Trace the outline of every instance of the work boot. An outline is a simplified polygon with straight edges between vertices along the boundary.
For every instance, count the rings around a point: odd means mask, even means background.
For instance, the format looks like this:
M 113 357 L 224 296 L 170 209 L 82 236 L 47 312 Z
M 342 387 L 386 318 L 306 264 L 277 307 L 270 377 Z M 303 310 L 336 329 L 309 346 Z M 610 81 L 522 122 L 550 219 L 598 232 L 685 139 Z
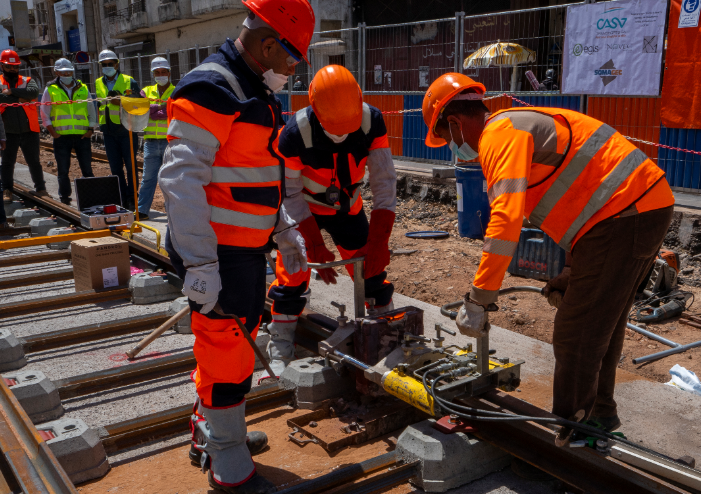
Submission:
M 267 352 L 270 359 L 270 366 L 275 375 L 274 377 L 278 378 L 293 359 L 295 350 L 294 343 L 294 335 L 297 323 L 298 316 L 274 314 L 272 322 L 267 326 L 271 338 L 267 347 Z M 266 370 L 259 379 L 259 385 L 263 380 L 271 378 Z
M 375 307 L 376 313 L 376 315 L 380 315 L 394 310 L 395 308 L 392 300 L 391 299 L 390 303 L 384 306 L 377 306 Z
M 69 197 L 60 197 L 60 202 L 66 205 L 69 205 L 70 207 L 71 202 L 71 198 Z
M 44 197 L 51 198 L 50 194 L 44 189 L 45 190 L 36 191 L 35 194 L 38 197 Z
M 601 426 L 600 428 L 607 432 L 612 432 L 620 428 L 622 424 L 618 415 L 615 415 L 610 417 L 590 417 L 587 423 L 596 427 Z
M 234 486 L 224 486 L 216 481 L 210 469 L 208 473 L 208 479 L 209 485 L 217 491 L 226 493 L 227 494 L 268 494 L 277 492 L 277 489 L 275 485 L 260 475 L 256 474 L 247 481 L 242 484 Z
M 13 197 L 12 190 L 7 189 L 3 191 L 3 202 L 9 204 L 13 202 Z
M 192 434 L 192 441 L 189 453 L 189 457 L 193 464 L 200 466 L 200 463 L 203 452 L 197 446 L 201 448 L 205 445 L 206 439 L 204 434 L 196 424 L 200 421 L 205 421 L 200 406 L 200 402 L 198 397 L 193 407 L 193 413 L 191 417 L 190 426 Z M 246 445 L 251 455 L 257 454 L 266 449 L 268 442 L 267 436 L 264 432 L 258 431 L 247 431 L 246 438 Z
M 255 475 L 255 467 L 246 444 L 245 399 L 239 404 L 227 407 L 209 408 L 200 403 L 198 409 L 205 420 L 198 420 L 195 425 L 203 434 L 205 443 L 197 448 L 203 450 L 201 461 L 202 470 L 210 472 L 209 479 L 210 485 L 227 493 L 260 493 L 275 492 L 270 490 L 271 485 L 265 481 L 256 480 L 249 485 L 250 489 L 243 487 L 253 480 Z

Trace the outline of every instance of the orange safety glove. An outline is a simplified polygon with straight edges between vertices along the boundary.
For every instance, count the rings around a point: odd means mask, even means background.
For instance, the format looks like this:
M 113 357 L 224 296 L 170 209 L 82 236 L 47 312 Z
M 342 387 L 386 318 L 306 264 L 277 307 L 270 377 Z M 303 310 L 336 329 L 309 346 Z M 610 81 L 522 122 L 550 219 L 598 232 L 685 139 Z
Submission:
M 368 246 L 367 253 L 365 257 L 365 279 L 381 274 L 390 263 L 390 253 L 388 245 L 389 240 L 395 219 L 395 212 L 385 209 L 372 210 L 367 244 Z
M 310 216 L 299 224 L 298 230 L 302 235 L 304 239 L 307 252 L 307 257 L 310 262 L 315 263 L 325 263 L 335 261 L 335 255 L 327 249 L 319 228 L 314 217 Z M 336 284 L 337 272 L 332 268 L 316 269 L 322 280 L 327 284 Z

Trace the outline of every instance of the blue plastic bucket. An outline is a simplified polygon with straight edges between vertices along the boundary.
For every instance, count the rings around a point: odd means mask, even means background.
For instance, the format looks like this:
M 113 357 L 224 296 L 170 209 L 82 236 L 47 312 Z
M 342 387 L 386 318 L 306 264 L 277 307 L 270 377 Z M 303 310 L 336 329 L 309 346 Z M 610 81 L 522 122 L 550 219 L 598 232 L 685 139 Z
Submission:
M 490 218 L 490 209 L 487 192 L 487 183 L 480 165 L 465 165 L 457 167 L 455 172 L 457 191 L 458 229 L 460 236 L 475 239 L 482 239 Z

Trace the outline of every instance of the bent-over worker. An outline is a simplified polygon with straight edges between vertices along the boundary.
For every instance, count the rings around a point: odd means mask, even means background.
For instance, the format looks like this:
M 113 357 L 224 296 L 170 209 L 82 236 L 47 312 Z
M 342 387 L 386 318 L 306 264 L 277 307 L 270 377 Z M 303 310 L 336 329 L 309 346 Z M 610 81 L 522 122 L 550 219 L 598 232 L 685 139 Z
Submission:
M 309 87 L 310 106 L 298 111 L 280 133 L 279 152 L 286 157 L 286 173 L 287 211 L 298 224 L 305 241 L 309 262 L 321 263 L 333 261 L 335 256 L 325 245 L 320 229 L 327 230 L 343 259 L 365 256 L 365 297 L 374 299 L 379 314 L 392 309 L 393 286 L 387 279 L 386 267 L 391 259 L 388 244 L 395 218 L 396 196 L 396 176 L 385 125 L 381 112 L 363 101 L 362 91 L 351 73 L 343 66 L 331 65 L 323 68 L 316 74 Z M 271 337 L 268 347 L 272 370 L 278 377 L 294 356 L 294 334 L 298 318 L 304 308 L 306 299 L 303 295 L 308 288 L 311 270 L 291 274 L 287 272 L 278 257 L 275 280 L 268 291 L 273 303 L 272 312 L 273 320 L 268 326 Z M 369 224 L 364 210 L 360 190 L 367 169 L 373 198 L 373 208 Z M 332 268 L 318 270 L 325 283 L 335 283 L 336 273 Z M 353 264 L 345 266 L 352 278 Z
M 621 425 L 614 396 L 615 376 L 622 350 L 628 317 L 638 286 L 650 270 L 672 219 L 674 198 L 663 173 L 643 152 L 611 127 L 579 112 L 555 108 L 514 108 L 491 113 L 481 101 L 486 87 L 464 75 L 452 73 L 443 75 L 431 84 L 423 101 L 423 117 L 429 129 L 425 144 L 432 147 L 447 145 L 461 160 L 472 160 L 478 157 L 487 182 L 491 216 L 485 235 L 482 260 L 457 321 L 462 334 L 477 337 L 485 334 L 485 309 L 493 309 L 505 272 L 517 247 L 524 215 L 568 252 L 568 267 L 545 287 L 550 304 L 558 308 L 554 325 L 553 344 L 556 361 L 554 380 L 553 413 L 566 419 L 596 419 L 610 431 Z M 562 430 L 557 440 L 558 445 L 566 444 L 572 431 Z
M 251 389 L 255 355 L 231 314 L 237 315 L 255 340 L 264 310 L 266 291 L 266 253 L 271 252 L 273 234 L 290 274 L 307 267 L 303 239 L 283 207 L 285 162 L 276 150 L 282 120 L 281 103 L 276 96 L 307 51 L 316 21 L 308 0 L 249 0 L 244 3 L 251 11 L 236 42 L 228 38 L 219 50 L 182 78 L 168 103 L 168 142 L 158 181 L 165 196 L 168 219 L 166 246 L 178 275 L 184 280 L 183 292 L 190 299 L 191 325 L 195 338 L 194 351 L 198 366 L 193 374 L 198 396 L 191 422 L 194 437 L 189 457 L 208 471 L 208 482 L 213 488 L 232 494 L 266 494 L 277 490 L 272 483 L 257 473 L 250 455 L 266 448 L 267 438 L 263 432 L 247 432 L 245 417 L 245 396 Z

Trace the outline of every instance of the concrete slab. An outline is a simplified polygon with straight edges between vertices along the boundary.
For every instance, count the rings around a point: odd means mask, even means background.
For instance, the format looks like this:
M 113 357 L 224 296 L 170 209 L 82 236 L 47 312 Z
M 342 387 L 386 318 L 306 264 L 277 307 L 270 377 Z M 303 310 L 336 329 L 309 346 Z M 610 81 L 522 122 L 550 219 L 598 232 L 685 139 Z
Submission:
M 690 455 L 701 460 L 701 397 L 643 379 L 619 369 L 616 390 L 620 416 L 624 424 L 621 429 L 629 438 L 675 457 Z M 490 336 L 490 348 L 497 350 L 498 355 L 524 359 L 525 363 L 521 369 L 521 393 L 514 392 L 515 396 L 531 402 L 549 411 L 552 403 L 552 379 L 555 363 L 552 345 L 534 339 L 493 325 Z M 336 285 L 326 285 L 321 281 L 312 280 L 310 284 L 312 292 L 311 309 L 334 318 L 336 310 L 329 303 L 335 301 L 352 307 L 353 284 L 349 277 L 340 275 Z M 394 299 L 395 308 L 410 305 L 424 309 L 424 326 L 426 334 L 432 336 L 435 323 L 440 322 L 457 331 L 456 324 L 440 314 L 440 307 L 419 301 L 396 293 Z M 475 343 L 473 339 L 458 334 L 454 337 L 447 334 L 443 345 Z M 535 293 L 523 296 L 540 296 Z M 456 292 L 455 299 L 462 298 Z

